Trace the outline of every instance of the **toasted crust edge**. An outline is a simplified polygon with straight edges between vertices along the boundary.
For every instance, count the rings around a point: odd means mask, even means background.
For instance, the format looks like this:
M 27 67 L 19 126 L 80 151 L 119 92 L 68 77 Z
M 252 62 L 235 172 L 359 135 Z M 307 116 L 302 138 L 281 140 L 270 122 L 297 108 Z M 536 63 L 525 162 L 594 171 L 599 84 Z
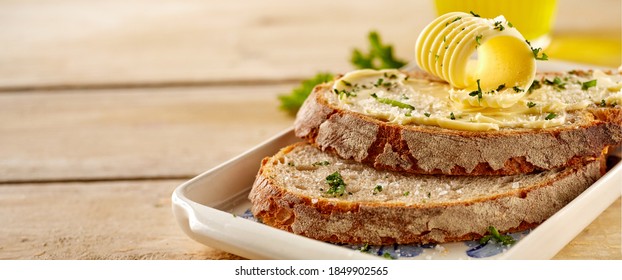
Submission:
M 616 145 L 622 142 L 622 107 L 608 108 L 591 108 L 583 113 L 592 120 L 589 124 L 572 127 L 567 126 L 542 129 L 524 129 L 481 132 L 462 131 L 425 126 L 405 126 L 381 121 L 359 113 L 343 110 L 329 104 L 323 96 L 330 84 L 324 84 L 316 87 L 298 112 L 294 126 L 296 136 L 305 139 L 322 150 L 372 166 L 376 169 L 423 174 L 474 175 L 508 175 L 523 174 L 569 166 L 578 166 L 598 158 L 603 150 L 612 145 Z
M 271 176 L 271 163 L 290 151 L 296 146 L 292 145 L 285 148 L 273 157 L 264 159 L 249 196 L 252 205 L 251 212 L 265 224 L 297 234 L 323 241 L 335 243 L 379 245 L 421 243 L 439 243 L 472 240 L 479 238 L 486 234 L 488 226 L 494 225 L 501 233 L 521 231 L 535 227 L 547 219 L 581 193 L 601 176 L 601 161 L 592 161 L 585 165 L 566 169 L 557 176 L 540 184 L 518 192 L 509 192 L 463 203 L 445 203 L 431 204 L 426 206 L 338 201 L 319 197 L 314 198 L 298 195 L 275 183 Z

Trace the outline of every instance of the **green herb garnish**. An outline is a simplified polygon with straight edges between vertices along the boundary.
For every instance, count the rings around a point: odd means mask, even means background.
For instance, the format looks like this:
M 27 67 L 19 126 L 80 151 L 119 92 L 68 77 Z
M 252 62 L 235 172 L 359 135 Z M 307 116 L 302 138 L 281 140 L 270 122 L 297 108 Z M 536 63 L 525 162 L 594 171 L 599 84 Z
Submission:
M 536 80 L 535 79 L 529 88 L 528 91 L 530 94 L 533 90 L 537 90 L 537 89 L 541 88 L 542 85 L 541 85 L 540 81 Z
M 476 48 L 481 45 L 481 40 L 483 36 L 484 35 L 479 34 L 481 35 L 477 35 L 475 38 L 476 44 L 477 44 Z
M 597 80 L 589 80 L 591 81 L 583 82 L 582 85 L 582 90 L 586 90 L 590 88 L 591 87 L 595 87 L 597 84 Z
M 477 90 L 469 93 L 469 96 L 477 96 L 479 102 L 482 99 L 483 95 L 483 93 L 480 86 L 480 79 L 479 79 L 475 82 L 477 82 Z
M 381 41 L 380 37 L 377 32 L 373 31 L 368 34 L 369 46 L 369 53 L 365 54 L 360 49 L 353 49 L 350 61 L 352 65 L 359 69 L 365 69 L 369 68 L 374 69 L 393 69 L 400 68 L 406 64 L 406 62 L 400 59 L 394 57 L 392 45 L 384 45 Z
M 330 162 L 328 161 L 319 161 L 314 163 L 313 162 L 312 166 L 326 166 L 330 164 Z
M 382 192 L 383 188 L 381 185 L 376 185 L 374 189 L 373 188 L 373 193 L 374 195 L 380 192 Z
M 395 259 L 389 252 L 385 252 L 383 255 L 383 258 L 388 259 Z
M 408 191 L 407 191 L 403 193 L 403 196 L 407 196 L 411 193 Z
M 451 112 L 449 117 L 451 120 L 455 120 L 456 118 L 453 112 Z
M 369 245 L 370 244 L 366 244 L 364 245 L 359 249 L 361 253 L 362 252 L 367 252 L 371 249 Z
M 423 114 L 427 117 L 430 117 L 431 114 L 427 112 Z
M 496 90 L 498 92 L 504 89 L 505 88 L 505 84 L 501 84 L 501 86 L 500 84 Z
M 521 92 L 525 91 L 517 86 L 514 86 L 513 89 L 516 93 Z
M 555 118 L 556 116 L 557 118 L 557 114 L 551 112 L 551 113 L 548 114 L 545 118 L 545 120 L 550 120 Z
M 555 77 L 552 81 L 548 79 L 545 79 L 544 82 L 546 85 L 550 85 L 554 87 L 557 91 L 561 91 L 562 89 L 566 89 L 565 85 L 567 84 L 563 82 L 562 81 L 559 77 Z
M 345 189 L 346 185 L 343 179 L 338 171 L 336 171 L 326 177 L 326 182 L 330 187 L 326 193 L 328 195 L 330 195 L 334 197 L 339 196 L 343 196 L 345 193 Z
M 602 107 L 606 107 L 606 105 L 607 105 L 605 100 L 603 98 L 600 103 L 601 108 Z
M 531 101 L 530 100 L 527 104 L 528 109 L 529 108 L 533 108 L 532 107 L 536 106 L 536 103 L 535 103 Z
M 318 73 L 317 75 L 310 79 L 302 81 L 300 85 L 296 88 L 292 90 L 289 94 L 279 95 L 278 98 L 281 102 L 280 107 L 282 110 L 287 111 L 290 115 L 295 115 L 313 89 L 316 85 L 330 81 L 333 79 L 333 75 L 330 73 L 324 72 L 326 73 Z
M 526 40 L 525 40 L 526 42 L 529 46 L 532 51 L 533 54 L 535 59 L 538 60 L 548 60 L 548 56 L 543 52 L 542 51 L 541 56 L 538 56 L 542 50 L 542 48 L 533 48 L 531 45 L 530 41 Z
M 508 21 L 507 20 L 507 25 L 511 28 L 513 28 L 514 27 L 512 23 Z
M 370 95 L 378 101 L 378 102 L 389 105 L 405 109 L 415 110 L 415 107 L 409 104 L 404 103 L 396 100 L 385 98 L 378 97 L 375 93 L 373 93 Z
M 446 23 L 446 26 L 448 26 L 448 25 L 457 21 L 461 19 L 463 17 L 456 17 L 455 19 L 450 22 Z
M 472 11 L 470 11 L 470 15 L 471 14 L 475 17 L 480 17 L 480 15 L 475 13 Z
M 506 28 L 502 25 L 502 22 L 498 21 L 496 22 L 494 22 L 494 26 L 496 26 L 492 29 L 499 29 L 497 30 L 502 31 Z
M 497 229 L 493 226 L 489 226 L 488 229 L 489 235 L 486 235 L 479 240 L 480 245 L 481 244 L 485 244 L 489 242 L 492 239 L 504 245 L 510 245 L 515 243 L 516 241 L 512 236 L 508 235 L 501 235 Z

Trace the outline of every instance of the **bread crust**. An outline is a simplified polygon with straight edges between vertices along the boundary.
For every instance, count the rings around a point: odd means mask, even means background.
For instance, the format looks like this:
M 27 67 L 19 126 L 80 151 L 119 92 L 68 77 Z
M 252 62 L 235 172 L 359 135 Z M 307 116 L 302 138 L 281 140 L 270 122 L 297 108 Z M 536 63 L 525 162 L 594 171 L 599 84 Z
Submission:
M 249 196 L 253 205 L 251 209 L 252 213 L 265 224 L 314 239 L 336 243 L 382 245 L 392 244 L 429 243 L 451 242 L 477 239 L 486 234 L 489 226 L 493 225 L 502 233 L 519 231 L 535 227 L 559 210 L 582 192 L 600 177 L 600 161 L 593 161 L 581 166 L 565 169 L 553 178 L 548 178 L 539 184 L 499 194 L 485 196 L 471 201 L 418 204 L 348 201 L 335 198 L 305 196 L 278 184 L 274 178 L 274 169 L 280 159 L 297 145 L 293 145 L 286 148 L 273 157 L 264 159 Z
M 476 175 L 508 175 L 523 174 L 569 166 L 582 165 L 599 157 L 604 148 L 622 143 L 622 107 L 604 108 L 591 107 L 581 112 L 581 118 L 586 120 L 580 124 L 540 129 L 503 129 L 496 131 L 479 132 L 454 130 L 422 125 L 402 125 L 386 122 L 355 112 L 340 109 L 330 104 L 323 94 L 330 94 L 330 83 L 316 86 L 299 111 L 294 125 L 296 136 L 305 139 L 322 150 L 372 166 L 377 169 L 422 174 Z

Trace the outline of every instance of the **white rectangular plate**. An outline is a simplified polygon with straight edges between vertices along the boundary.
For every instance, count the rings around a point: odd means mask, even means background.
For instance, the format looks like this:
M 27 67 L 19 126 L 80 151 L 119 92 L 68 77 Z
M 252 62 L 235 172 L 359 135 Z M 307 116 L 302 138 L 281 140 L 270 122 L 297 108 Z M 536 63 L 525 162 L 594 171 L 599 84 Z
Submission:
M 263 157 L 274 155 L 279 149 L 300 140 L 293 135 L 292 129 L 288 129 L 245 153 L 182 184 L 172 194 L 172 208 L 179 225 L 187 235 L 200 243 L 250 259 L 378 259 L 381 255 L 388 254 L 394 257 L 413 259 L 468 259 L 474 257 L 488 259 L 550 259 L 557 253 L 621 195 L 620 182 L 622 182 L 622 162 L 617 165 L 574 200 L 531 232 L 513 235 L 519 241 L 511 247 L 492 244 L 482 247 L 474 242 L 462 242 L 439 244 L 435 246 L 374 246 L 366 254 L 355 248 L 350 248 L 318 241 L 273 228 L 255 221 L 246 214 L 251 205 L 247 197 Z M 586 68 L 577 65 L 554 63 L 548 63 L 538 67 L 544 71 L 559 71 L 571 69 Z

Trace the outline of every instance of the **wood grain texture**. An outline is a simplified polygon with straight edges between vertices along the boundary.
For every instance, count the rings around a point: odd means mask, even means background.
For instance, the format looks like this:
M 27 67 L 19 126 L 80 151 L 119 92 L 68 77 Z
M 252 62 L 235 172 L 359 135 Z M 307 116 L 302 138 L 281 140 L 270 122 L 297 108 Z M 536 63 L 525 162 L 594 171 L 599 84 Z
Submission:
M 622 218 L 621 199 L 618 199 L 575 238 L 554 257 L 554 259 L 570 260 L 593 259 L 605 259 L 622 260 L 622 248 L 621 246 L 622 238 L 621 234 L 622 230 Z
M 239 257 L 198 244 L 182 233 L 171 212 L 170 196 L 174 188 L 183 182 L 178 180 L 164 181 L 120 182 L 82 184 L 62 183 L 58 184 L 4 185 L 0 187 L 0 238 L 0 259 L 235 259 Z
M 90 91 L 42 92 L 10 94 L 0 94 L 0 182 L 40 181 L 69 179 L 76 180 L 139 178 L 169 178 L 192 177 L 256 145 L 292 125 L 293 119 L 278 109 L 277 94 L 290 90 L 293 85 L 288 84 L 276 86 L 243 86 L 196 88 L 176 88 Z
M 318 71 L 343 72 L 352 69 L 348 62 L 352 47 L 367 48 L 366 35 L 370 29 L 378 30 L 385 41 L 393 44 L 398 57 L 411 60 L 417 35 L 435 15 L 432 1 L 393 0 L 389 1 L 361 3 L 355 0 L 339 1 L 287 1 L 283 0 L 251 1 L 238 0 L 224 1 L 176 0 L 102 1 L 55 0 L 44 1 L 25 0 L 0 1 L 0 87 L 23 87 L 86 84 L 115 84 L 212 81 L 256 79 L 276 80 L 307 77 Z M 620 34 L 621 2 L 616 0 L 583 1 L 579 0 L 564 0 L 558 10 L 554 30 L 559 33 L 595 31 L 611 34 Z

